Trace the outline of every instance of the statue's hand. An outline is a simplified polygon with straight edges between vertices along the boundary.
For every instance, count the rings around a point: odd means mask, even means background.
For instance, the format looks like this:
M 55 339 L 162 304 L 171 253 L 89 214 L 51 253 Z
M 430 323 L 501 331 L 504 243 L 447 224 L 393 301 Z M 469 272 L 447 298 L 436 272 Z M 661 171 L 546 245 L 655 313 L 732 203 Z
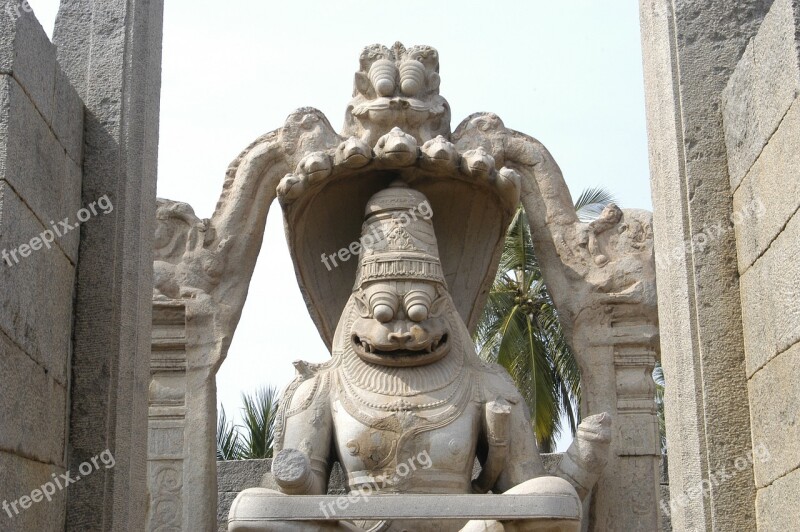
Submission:
M 313 476 L 309 457 L 301 451 L 287 448 L 280 451 L 275 457 L 272 464 L 272 471 L 275 481 L 284 493 L 291 494 L 307 494 L 313 483 Z

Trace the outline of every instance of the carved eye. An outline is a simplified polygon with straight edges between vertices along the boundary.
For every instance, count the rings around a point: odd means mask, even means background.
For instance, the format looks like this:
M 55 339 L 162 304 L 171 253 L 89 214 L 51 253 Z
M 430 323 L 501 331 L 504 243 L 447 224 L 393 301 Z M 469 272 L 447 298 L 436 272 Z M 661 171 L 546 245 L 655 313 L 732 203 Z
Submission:
M 381 291 L 374 294 L 370 297 L 370 305 L 372 308 L 373 317 L 381 323 L 386 323 L 391 321 L 394 319 L 398 305 L 398 299 L 396 295 L 390 292 Z
M 384 323 L 390 322 L 394 316 L 394 310 L 390 306 L 383 304 L 375 306 L 373 312 L 374 316 L 379 322 Z
M 408 308 L 407 312 L 409 319 L 416 322 L 420 322 L 425 320 L 428 316 L 428 308 L 423 305 L 418 304 L 412 306 Z
M 391 96 L 395 90 L 395 82 L 397 75 L 397 68 L 393 61 L 385 59 L 380 59 L 371 65 L 368 76 L 378 96 Z
M 420 322 L 428 319 L 430 308 L 432 303 L 430 294 L 420 290 L 414 290 L 407 293 L 404 298 L 404 303 L 408 318 L 416 322 Z
M 401 91 L 408 96 L 415 96 L 423 88 L 425 80 L 425 68 L 421 62 L 416 60 L 410 60 L 403 63 L 400 67 Z

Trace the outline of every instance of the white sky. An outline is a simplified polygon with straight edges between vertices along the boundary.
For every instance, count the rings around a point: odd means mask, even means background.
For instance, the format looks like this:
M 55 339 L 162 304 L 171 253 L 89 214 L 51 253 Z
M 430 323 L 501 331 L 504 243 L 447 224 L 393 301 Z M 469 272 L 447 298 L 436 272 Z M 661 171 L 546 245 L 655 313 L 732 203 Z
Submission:
M 574 197 L 587 187 L 602 185 L 613 191 L 623 208 L 651 208 L 637 2 L 618 0 L 524 1 L 362 1 L 166 0 L 165 10 L 158 196 L 191 203 L 199 217 L 210 217 L 217 200 L 228 163 L 258 135 L 280 127 L 288 114 L 298 107 L 313 106 L 323 111 L 337 129 L 342 123 L 361 49 L 369 43 L 431 44 L 440 51 L 442 94 L 451 104 L 454 129 L 470 112 L 495 111 L 508 126 L 536 137 L 548 147 L 560 165 Z M 329 356 L 312 323 L 298 290 L 284 237 L 278 204 L 270 212 L 266 236 L 243 315 L 228 356 L 217 378 L 219 399 L 231 414 L 240 410 L 240 395 L 267 383 L 282 387 L 293 377 L 292 359 L 323 361 Z M 29 0 L 49 35 L 57 12 L 58 0 Z

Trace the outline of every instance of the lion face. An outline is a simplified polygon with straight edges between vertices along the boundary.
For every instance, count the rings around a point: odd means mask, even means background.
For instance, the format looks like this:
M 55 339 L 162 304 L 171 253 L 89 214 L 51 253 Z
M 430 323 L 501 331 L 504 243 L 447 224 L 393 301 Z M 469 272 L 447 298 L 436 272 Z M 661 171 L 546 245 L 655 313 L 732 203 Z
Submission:
M 354 351 L 364 361 L 384 366 L 409 367 L 431 364 L 445 357 L 450 351 L 450 328 L 444 313 L 448 299 L 446 293 L 437 284 L 418 280 L 387 280 L 367 283 L 353 295 L 360 315 L 353 324 L 350 337 Z

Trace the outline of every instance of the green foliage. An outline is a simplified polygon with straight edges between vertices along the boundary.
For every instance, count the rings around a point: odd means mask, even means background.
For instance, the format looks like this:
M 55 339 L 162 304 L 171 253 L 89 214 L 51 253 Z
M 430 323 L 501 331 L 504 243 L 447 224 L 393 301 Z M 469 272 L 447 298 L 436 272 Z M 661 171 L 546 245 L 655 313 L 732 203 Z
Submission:
M 273 453 L 274 427 L 275 418 L 277 411 L 277 390 L 273 387 L 265 387 L 256 391 L 252 396 L 242 395 L 242 399 L 244 406 L 244 459 L 253 459 L 272 458 Z
M 534 252 L 528 219 L 524 210 L 520 205 L 509 227 L 503 249 L 498 270 L 474 338 L 480 356 L 486 360 L 500 364 L 508 371 L 524 398 L 531 413 L 531 421 L 541 452 L 554 452 L 557 438 L 563 433 L 562 419 L 574 437 L 580 418 L 580 370 L 559 322 L 558 312 L 545 285 Z M 615 200 L 609 192 L 601 188 L 584 190 L 576 202 L 576 211 L 583 222 L 597 217 L 605 206 Z
M 477 328 L 475 338 L 480 356 L 489 361 L 495 362 L 507 369 L 524 398 L 531 413 L 531 420 L 541 452 L 551 452 L 562 429 L 560 421 L 562 416 L 567 417 L 573 436 L 579 420 L 580 388 L 580 373 L 574 357 L 565 340 L 554 304 L 543 282 L 538 264 L 534 255 L 528 220 L 524 211 L 520 206 L 511 224 L 505 241 L 498 272 L 490 292 L 484 312 Z
M 595 187 L 584 190 L 575 202 L 576 213 L 581 221 L 588 222 L 597 218 L 605 207 L 610 204 L 616 202 L 613 194 L 601 187 Z
M 277 389 L 271 386 L 258 389 L 252 395 L 242 394 L 243 410 L 243 425 L 237 425 L 227 419 L 224 408 L 220 407 L 217 426 L 217 460 L 235 460 L 273 458 L 274 427 L 278 404 Z
M 217 461 L 234 460 L 239 459 L 242 454 L 242 444 L 238 430 L 234 423 L 228 420 L 225 412 L 224 407 L 220 406 L 220 411 L 218 416 L 217 431 Z

